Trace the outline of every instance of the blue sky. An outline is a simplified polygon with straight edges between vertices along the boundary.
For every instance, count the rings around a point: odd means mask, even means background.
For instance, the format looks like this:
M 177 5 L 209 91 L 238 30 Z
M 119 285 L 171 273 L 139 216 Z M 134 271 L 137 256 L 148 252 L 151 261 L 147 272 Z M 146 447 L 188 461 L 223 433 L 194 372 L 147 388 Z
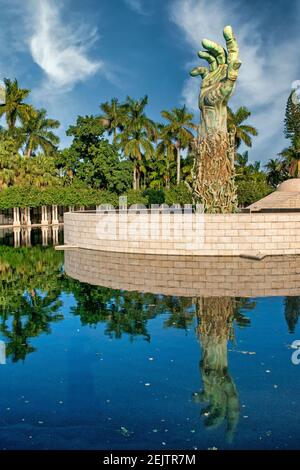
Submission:
M 185 104 L 195 112 L 195 119 L 200 120 L 196 102 L 201 79 L 189 78 L 188 71 L 200 62 L 197 55 L 203 37 L 221 41 L 223 27 L 228 24 L 232 25 L 239 41 L 242 64 L 238 86 L 231 104 L 234 109 L 243 103 L 252 111 L 251 123 L 256 125 L 260 133 L 249 153 L 250 159 L 264 161 L 275 156 L 287 143 L 283 137 L 283 124 L 285 104 L 293 82 L 300 79 L 300 62 L 299 58 L 300 42 L 300 0 L 285 1 L 253 0 L 146 0 L 0 0 L 1 11 L 0 22 L 0 77 L 18 78 L 20 85 L 32 89 L 31 102 L 38 107 L 45 107 L 51 117 L 59 119 L 62 125 L 59 131 L 63 146 L 68 142 L 64 134 L 67 127 L 76 120 L 77 115 L 99 113 L 99 104 L 116 96 L 121 100 L 128 95 L 138 98 L 145 94 L 149 96 L 148 114 L 154 119 L 160 119 L 160 110 Z

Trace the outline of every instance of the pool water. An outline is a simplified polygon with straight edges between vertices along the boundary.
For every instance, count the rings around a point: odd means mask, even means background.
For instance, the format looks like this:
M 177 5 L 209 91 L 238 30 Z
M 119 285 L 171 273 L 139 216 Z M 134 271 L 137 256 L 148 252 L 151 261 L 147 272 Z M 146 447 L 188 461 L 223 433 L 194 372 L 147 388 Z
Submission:
M 291 346 L 300 336 L 298 319 L 300 312 L 300 296 L 247 298 L 215 297 L 180 297 L 114 289 L 82 283 L 67 276 L 63 268 L 63 253 L 40 245 L 16 248 L 2 244 L 0 248 L 0 318 L 1 362 L 5 359 L 2 346 L 6 348 L 6 363 L 0 366 L 0 449 L 192 449 L 298 449 L 300 436 L 300 399 L 300 364 L 296 365 L 297 351 Z

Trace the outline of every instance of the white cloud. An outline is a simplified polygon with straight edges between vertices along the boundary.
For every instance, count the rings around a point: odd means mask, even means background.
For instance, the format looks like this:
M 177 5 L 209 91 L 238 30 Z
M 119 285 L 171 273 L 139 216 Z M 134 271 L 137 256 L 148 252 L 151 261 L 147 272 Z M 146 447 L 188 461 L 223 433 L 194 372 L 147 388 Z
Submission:
M 146 13 L 144 9 L 143 1 L 141 0 L 124 0 L 128 7 L 132 9 L 134 11 L 142 15 L 145 15 Z
M 47 82 L 43 85 L 47 88 L 59 91 L 71 90 L 77 82 L 85 80 L 99 71 L 105 73 L 104 63 L 98 60 L 94 60 L 88 57 L 88 51 L 90 47 L 97 39 L 97 29 L 95 28 L 89 31 L 85 25 L 66 24 L 62 19 L 60 6 L 57 0 L 31 0 L 28 4 L 32 34 L 30 36 L 28 41 L 31 54 L 35 63 L 40 66 L 46 75 Z
M 276 37 L 269 37 L 268 45 L 264 45 L 260 32 L 259 20 L 250 19 L 245 15 L 240 15 L 238 4 L 222 0 L 175 0 L 172 4 L 170 15 L 171 20 L 183 31 L 185 39 L 190 46 L 194 59 L 189 58 L 190 64 L 197 65 L 197 51 L 202 48 L 201 42 L 204 37 L 216 40 L 223 41 L 222 33 L 224 26 L 228 24 L 232 25 L 238 39 L 242 64 L 236 92 L 230 104 L 235 108 L 241 105 L 246 105 L 252 112 L 251 123 L 259 129 L 259 136 L 253 140 L 253 150 L 250 154 L 251 158 L 265 160 L 272 157 L 286 145 L 282 133 L 286 100 L 290 91 L 292 82 L 299 77 L 299 66 L 296 59 L 300 45 L 300 34 L 280 45 L 276 42 Z M 182 94 L 184 102 L 193 110 L 198 110 L 198 99 L 200 80 L 189 78 L 184 84 Z

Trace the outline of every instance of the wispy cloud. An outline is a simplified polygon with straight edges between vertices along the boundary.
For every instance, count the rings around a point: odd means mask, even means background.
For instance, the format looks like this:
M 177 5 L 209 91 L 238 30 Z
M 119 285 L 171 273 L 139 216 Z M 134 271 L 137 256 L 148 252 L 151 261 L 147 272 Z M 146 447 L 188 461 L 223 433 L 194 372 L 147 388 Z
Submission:
M 266 160 L 281 150 L 284 141 L 282 135 L 282 130 L 285 106 L 292 82 L 296 79 L 300 71 L 296 59 L 300 45 L 300 34 L 292 40 L 279 44 L 275 37 L 271 37 L 267 47 L 263 42 L 258 21 L 249 19 L 245 16 L 240 16 L 237 3 L 223 0 L 212 0 L 208 2 L 204 0 L 175 0 L 172 4 L 170 12 L 170 18 L 182 31 L 186 41 L 191 47 L 191 55 L 186 59 L 191 61 L 188 66 L 197 64 L 196 52 L 201 48 L 201 40 L 205 37 L 222 40 L 222 31 L 225 25 L 232 24 L 238 38 L 242 63 L 237 89 L 232 101 L 233 108 L 245 104 L 252 112 L 251 121 L 259 130 L 259 137 L 254 139 L 254 149 L 253 154 L 257 159 Z M 187 105 L 196 111 L 200 82 L 196 79 L 187 79 L 183 87 L 182 96 Z
M 30 0 L 28 4 L 32 29 L 32 33 L 29 37 L 28 42 L 31 54 L 34 61 L 43 71 L 46 77 L 46 82 L 44 86 L 62 91 L 71 90 L 77 82 L 82 81 L 88 78 L 98 72 L 106 73 L 105 69 L 105 65 L 103 61 L 91 59 L 88 54 L 90 48 L 98 38 L 97 32 L 96 28 L 89 29 L 83 24 L 76 24 L 67 23 L 62 19 L 61 4 L 58 0 Z
M 142 15 L 147 15 L 147 13 L 144 7 L 144 5 L 143 0 L 124 0 L 128 7 L 130 8 L 134 11 Z

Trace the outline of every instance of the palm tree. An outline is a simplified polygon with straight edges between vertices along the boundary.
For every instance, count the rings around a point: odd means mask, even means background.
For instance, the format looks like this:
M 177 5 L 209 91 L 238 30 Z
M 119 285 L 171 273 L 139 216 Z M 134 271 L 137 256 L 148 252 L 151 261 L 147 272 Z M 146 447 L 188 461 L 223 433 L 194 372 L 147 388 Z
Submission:
M 52 153 L 56 150 L 59 143 L 59 139 L 52 131 L 52 129 L 57 129 L 60 125 L 59 121 L 53 119 L 47 118 L 45 109 L 37 110 L 32 109 L 24 123 L 22 130 L 22 134 L 25 142 L 25 153 L 28 158 L 30 158 L 33 152 L 40 147 L 44 152 L 46 156 Z
M 296 136 L 293 138 L 292 145 L 288 148 L 284 149 L 279 155 L 283 157 L 289 167 L 289 172 L 290 176 L 300 178 L 300 136 Z
M 164 133 L 170 136 L 174 143 L 176 149 L 177 161 L 177 185 L 181 184 L 180 183 L 181 173 L 181 151 L 191 147 L 194 140 L 194 136 L 190 129 L 196 129 L 196 126 L 192 123 L 193 118 L 193 114 L 188 112 L 186 106 L 181 107 L 183 108 L 175 108 L 170 111 L 163 110 L 161 114 L 164 119 L 168 121 L 164 129 Z
M 129 157 L 134 166 L 133 177 L 133 189 L 138 190 L 140 187 L 140 177 L 143 166 L 143 159 L 146 158 L 146 160 L 150 159 L 154 154 L 154 149 L 152 142 L 156 141 L 157 133 L 156 124 L 150 119 L 146 115 L 144 111 L 146 106 L 148 103 L 148 97 L 144 96 L 141 100 L 135 100 L 128 96 L 125 104 L 126 116 L 123 131 L 118 136 L 121 148 L 123 149 L 125 156 Z
M 170 129 L 168 129 L 166 125 L 158 125 L 159 133 L 159 138 L 160 140 L 157 146 L 156 151 L 158 157 L 158 161 L 163 161 L 165 165 L 166 169 L 165 174 L 165 181 L 167 189 L 171 188 L 170 187 L 170 182 L 171 178 L 170 171 L 170 165 L 175 159 L 177 151 L 175 143 L 174 143 Z
M 243 142 L 247 147 L 252 147 L 252 136 L 257 136 L 258 132 L 256 128 L 252 126 L 247 124 L 243 124 L 251 115 L 251 113 L 246 107 L 242 106 L 234 113 L 230 107 L 227 108 L 228 113 L 227 117 L 227 121 L 228 131 L 234 134 L 236 151 Z
M 0 117 L 5 114 L 7 124 L 9 131 L 14 130 L 18 119 L 22 122 L 27 118 L 31 107 L 27 104 L 23 102 L 25 98 L 29 95 L 30 91 L 29 89 L 23 89 L 19 88 L 18 82 L 16 79 L 12 82 L 10 79 L 4 78 L 5 90 L 5 102 L 0 105 Z
M 269 184 L 275 188 L 283 181 L 288 178 L 288 175 L 286 169 L 286 165 L 284 161 L 280 158 L 276 158 L 274 159 L 270 159 L 265 166 L 265 167 L 267 174 L 267 180 Z
M 120 105 L 117 98 L 113 98 L 110 103 L 106 102 L 101 104 L 100 107 L 104 114 L 100 116 L 100 120 L 103 125 L 107 130 L 109 135 L 113 134 L 113 143 L 116 144 L 117 134 L 117 130 L 123 130 L 126 117 L 126 110 L 124 105 Z

